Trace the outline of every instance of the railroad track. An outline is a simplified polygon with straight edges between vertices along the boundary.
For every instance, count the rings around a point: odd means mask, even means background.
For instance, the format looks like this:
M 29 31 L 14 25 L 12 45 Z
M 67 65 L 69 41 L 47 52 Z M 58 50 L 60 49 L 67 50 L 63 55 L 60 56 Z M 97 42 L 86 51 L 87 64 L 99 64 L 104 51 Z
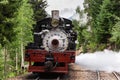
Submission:
M 117 80 L 120 80 L 120 74 L 117 72 L 112 72 L 114 76 L 115 76 Z
M 72 70 L 74 71 L 69 71 L 69 74 L 67 75 L 62 76 L 62 77 L 58 75 L 59 76 L 54 77 L 54 74 L 53 76 L 49 78 L 49 74 L 48 76 L 37 75 L 29 74 L 28 76 L 21 78 L 23 77 L 19 78 L 21 77 L 13 79 L 8 79 L 11 80 L 120 80 L 120 73 L 116 72 L 108 73 L 101 71 L 88 71 L 74 70 L 76 71 Z
M 40 80 L 40 77 L 38 77 L 34 80 Z
M 42 78 L 39 76 L 34 79 L 37 80 L 120 80 L 120 74 L 116 72 L 108 73 L 101 71 L 93 71 L 87 70 L 83 71 L 79 70 L 73 70 L 69 71 L 69 74 L 64 76 L 65 77 L 58 76 L 55 78 L 47 79 L 49 78 L 45 79 L 47 78 Z
M 100 75 L 100 71 L 96 71 L 97 76 L 97 80 L 101 80 Z
M 97 80 L 120 80 L 120 74 L 118 72 L 106 73 L 105 72 L 102 72 L 102 73 L 100 71 L 96 71 L 96 74 L 97 74 Z M 106 76 L 102 76 L 103 74 L 107 74 Z M 109 76 L 107 76 L 108 74 Z M 106 77 L 107 76 L 107 78 Z
M 7 79 L 10 80 L 120 80 L 120 73 L 116 72 L 109 73 L 102 71 L 92 71 L 84 69 L 79 68 L 81 69 L 77 68 L 79 67 L 76 68 L 76 65 L 72 65 L 72 66 L 69 70 L 68 74 L 67 75 L 63 75 L 59 74 L 61 75 L 57 74 L 59 75 L 55 74 L 45 75 L 41 74 L 37 75 L 39 74 L 34 74 L 30 73 L 23 76 L 15 77 L 17 78 Z
M 58 78 L 50 79 L 42 79 L 39 77 L 38 77 L 35 79 L 33 80 L 60 80 L 60 76 L 56 77 Z

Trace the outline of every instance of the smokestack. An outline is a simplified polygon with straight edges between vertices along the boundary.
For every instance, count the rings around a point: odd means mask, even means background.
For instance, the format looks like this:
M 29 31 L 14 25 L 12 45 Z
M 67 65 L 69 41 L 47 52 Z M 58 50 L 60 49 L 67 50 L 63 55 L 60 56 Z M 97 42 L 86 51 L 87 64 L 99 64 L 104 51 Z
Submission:
M 53 10 L 52 13 L 52 22 L 51 23 L 53 27 L 57 27 L 59 24 L 59 10 Z
M 52 19 L 56 19 L 59 20 L 59 10 L 52 10 Z

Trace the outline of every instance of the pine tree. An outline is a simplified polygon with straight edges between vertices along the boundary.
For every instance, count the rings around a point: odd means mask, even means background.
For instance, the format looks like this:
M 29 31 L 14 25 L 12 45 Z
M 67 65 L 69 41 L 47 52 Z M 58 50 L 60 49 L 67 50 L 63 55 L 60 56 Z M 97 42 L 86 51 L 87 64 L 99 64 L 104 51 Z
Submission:
M 100 47 L 101 43 L 102 44 L 106 45 L 111 43 L 110 40 L 111 36 L 112 38 L 111 32 L 112 28 L 118 21 L 117 17 L 120 17 L 120 2 L 116 0 L 85 0 L 85 4 L 84 2 L 85 7 L 85 11 L 88 15 L 88 20 L 89 20 L 87 24 L 91 27 L 92 33 L 91 35 L 94 36 L 90 38 L 93 38 L 91 42 L 95 42 L 95 44 L 98 44 L 94 47 Z
M 1 49 L 4 54 L 3 56 L 4 62 L 4 66 L 3 64 L 4 68 L 2 71 L 4 74 L 2 77 L 2 78 L 6 79 L 7 75 L 8 74 L 6 70 L 8 69 L 7 67 L 8 63 L 7 65 L 8 57 L 7 59 L 8 56 L 7 51 L 8 53 L 7 47 L 10 43 L 11 45 L 11 41 L 12 43 L 15 39 L 16 32 L 14 30 L 15 26 L 14 25 L 13 18 L 15 17 L 15 13 L 17 10 L 19 6 L 19 2 L 22 0 L 12 1 L 14 0 L 1 0 L 0 3 L 0 18 L 1 16 L 0 21 L 0 43 L 2 47 L 2 49 Z
M 19 33 L 17 34 L 16 38 L 17 36 L 16 42 L 18 42 L 17 46 L 18 44 L 18 47 L 20 47 L 21 61 L 21 67 L 24 67 L 24 53 L 23 49 L 24 51 L 24 47 L 28 42 L 32 41 L 32 36 L 33 38 L 32 33 L 32 25 L 34 24 L 33 17 L 33 12 L 32 7 L 28 0 L 22 0 L 21 5 L 19 8 L 17 14 L 16 12 L 17 16 L 18 17 L 14 18 L 14 21 L 17 27 L 15 30 L 17 30 L 15 31 Z
M 30 2 L 32 5 L 32 6 L 34 13 L 34 18 L 36 22 L 39 21 L 47 16 L 47 14 L 45 10 L 46 6 L 47 6 L 47 2 L 44 0 L 30 0 Z
M 7 0 L 2 0 L 0 3 L 0 43 L 3 47 L 4 46 L 8 43 L 12 42 L 15 38 L 14 38 L 16 33 L 14 31 L 14 22 L 11 20 L 15 17 L 15 13 L 19 5 L 20 0 L 14 1 L 10 0 L 6 1 Z

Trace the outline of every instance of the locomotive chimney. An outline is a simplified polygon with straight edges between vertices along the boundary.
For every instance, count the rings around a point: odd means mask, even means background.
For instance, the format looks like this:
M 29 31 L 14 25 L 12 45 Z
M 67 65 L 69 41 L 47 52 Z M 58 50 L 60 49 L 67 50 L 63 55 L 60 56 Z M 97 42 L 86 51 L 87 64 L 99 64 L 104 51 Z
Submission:
M 52 13 L 52 19 L 51 24 L 53 27 L 57 27 L 59 24 L 59 10 L 53 10 Z
M 52 19 L 56 19 L 59 20 L 59 10 L 52 10 Z

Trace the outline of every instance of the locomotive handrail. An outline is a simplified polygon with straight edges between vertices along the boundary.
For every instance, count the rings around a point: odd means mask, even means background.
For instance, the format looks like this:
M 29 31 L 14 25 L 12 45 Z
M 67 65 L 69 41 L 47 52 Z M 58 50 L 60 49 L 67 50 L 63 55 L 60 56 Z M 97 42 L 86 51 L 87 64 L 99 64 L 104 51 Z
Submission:
M 43 30 L 40 32 L 34 32 L 35 35 L 42 35 L 44 33 L 48 33 L 50 31 L 48 30 Z

